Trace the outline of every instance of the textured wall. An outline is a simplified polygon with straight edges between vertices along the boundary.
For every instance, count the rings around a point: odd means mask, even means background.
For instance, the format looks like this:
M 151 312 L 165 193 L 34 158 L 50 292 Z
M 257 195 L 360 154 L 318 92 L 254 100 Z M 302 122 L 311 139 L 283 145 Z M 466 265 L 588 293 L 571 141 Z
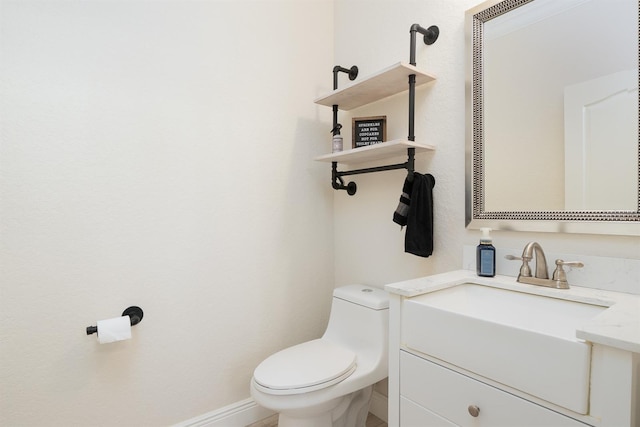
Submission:
M 378 285 L 462 267 L 463 245 L 476 245 L 480 232 L 464 229 L 464 11 L 478 3 L 472 0 L 372 1 L 335 0 L 330 1 L 74 2 L 2 1 L 0 12 L 0 138 L 1 253 L 0 312 L 0 425 L 165 425 L 193 417 L 249 397 L 247 384 L 254 367 L 271 352 L 322 334 L 334 285 L 356 282 Z M 409 61 L 409 26 L 438 24 L 442 33 L 435 46 L 418 45 L 418 65 L 439 77 L 436 82 L 417 91 L 416 136 L 437 146 L 435 153 L 419 155 L 416 169 L 435 175 L 435 254 L 427 260 L 403 253 L 403 232 L 391 220 L 405 175 L 396 171 L 353 177 L 360 187 L 355 197 L 331 190 L 328 165 L 310 160 L 330 150 L 330 109 L 315 106 L 311 101 L 330 89 L 332 65 L 359 65 L 362 77 L 399 61 Z M 538 239 L 548 251 L 640 259 L 640 239 L 630 237 L 502 232 L 493 232 L 495 246 L 517 248 Z M 97 319 L 113 317 L 130 304 L 142 305 L 146 314 L 130 341 L 100 347 L 82 331 Z M 407 96 L 400 95 L 355 112 L 356 116 L 387 114 L 390 137 L 406 136 Z M 341 113 L 340 122 L 350 124 L 351 116 Z
M 482 2 L 474 0 L 373 1 L 355 0 L 336 0 L 335 20 L 335 62 L 344 66 L 357 65 L 363 77 L 400 61 L 409 62 L 409 29 L 414 22 L 424 26 L 439 25 L 440 37 L 434 45 L 426 46 L 418 39 L 416 60 L 419 68 L 436 75 L 437 81 L 416 90 L 416 140 L 436 145 L 435 153 L 419 154 L 416 159 L 416 169 L 420 172 L 433 174 L 436 180 L 434 191 L 435 217 L 435 244 L 433 256 L 425 259 L 404 253 L 404 233 L 392 220 L 406 172 L 394 171 L 355 176 L 351 179 L 358 184 L 358 193 L 351 197 L 342 192 L 334 194 L 335 225 L 336 284 L 359 282 L 380 286 L 387 283 L 462 268 L 463 245 L 477 245 L 481 233 L 477 230 L 466 230 L 464 218 L 465 164 L 465 44 L 464 21 L 465 11 Z M 520 233 L 504 231 L 493 231 L 494 245 L 498 247 L 523 248 L 528 241 L 537 240 L 550 252 L 640 259 L 640 238 L 636 237 L 550 233 Z M 407 137 L 407 97 L 404 93 L 340 115 L 340 121 L 350 126 L 352 116 L 387 115 L 389 139 Z M 402 162 L 406 158 L 396 158 L 389 162 Z M 350 138 L 345 137 L 345 145 L 350 145 Z
M 325 150 L 331 113 L 310 102 L 331 87 L 333 6 L 331 2 L 245 1 L 106 1 L 2 1 L 0 45 L 1 194 L 0 373 L 0 424 L 8 426 L 103 425 L 169 425 L 247 398 L 251 372 L 262 359 L 280 348 L 320 336 L 326 323 L 333 285 L 332 202 L 327 169 L 310 160 Z M 145 311 L 144 321 L 133 329 L 133 340 L 100 346 L 83 329 L 101 319 L 117 316 L 129 305 L 140 305 Z
M 437 24 L 441 35 L 434 45 L 426 46 L 418 36 L 416 55 L 417 67 L 438 77 L 436 81 L 416 89 L 416 114 L 415 129 L 416 141 L 436 145 L 436 152 L 416 155 L 416 171 L 431 174 L 437 179 L 434 190 L 435 220 L 434 254 L 427 259 L 404 253 L 404 230 L 391 221 L 407 171 L 392 171 L 352 177 L 358 186 L 358 192 L 353 198 L 340 191 L 334 195 L 335 210 L 336 280 L 338 284 L 359 281 L 380 286 L 392 282 L 459 268 L 461 264 L 464 221 L 464 10 L 474 5 L 475 1 L 363 1 L 341 0 L 336 3 L 336 62 L 345 65 L 358 65 L 363 77 L 400 61 L 409 62 L 410 26 L 416 22 L 425 28 Z M 406 92 L 344 114 L 340 117 L 341 123 L 351 123 L 351 117 L 387 115 L 389 140 L 408 136 L 408 100 Z M 407 156 L 388 160 L 392 163 L 404 162 Z

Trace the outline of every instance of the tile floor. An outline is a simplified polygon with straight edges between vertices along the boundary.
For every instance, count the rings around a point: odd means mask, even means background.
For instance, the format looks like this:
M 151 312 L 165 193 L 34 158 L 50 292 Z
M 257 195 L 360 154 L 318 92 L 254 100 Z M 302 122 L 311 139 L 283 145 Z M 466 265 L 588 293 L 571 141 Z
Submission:
M 277 427 L 278 423 L 278 416 L 277 414 L 270 417 L 247 426 L 245 427 Z M 370 413 L 369 414 L 366 423 L 366 427 L 387 427 L 387 423 L 386 423 L 377 417 Z

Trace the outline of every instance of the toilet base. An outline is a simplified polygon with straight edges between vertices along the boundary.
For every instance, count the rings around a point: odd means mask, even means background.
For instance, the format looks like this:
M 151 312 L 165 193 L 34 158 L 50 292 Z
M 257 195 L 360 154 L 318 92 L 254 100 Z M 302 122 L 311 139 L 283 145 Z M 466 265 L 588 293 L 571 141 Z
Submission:
M 333 410 L 316 415 L 297 413 L 293 414 L 283 412 L 279 414 L 279 418 L 278 427 L 365 427 L 367 417 L 373 389 L 372 385 L 346 396 L 340 398 Z

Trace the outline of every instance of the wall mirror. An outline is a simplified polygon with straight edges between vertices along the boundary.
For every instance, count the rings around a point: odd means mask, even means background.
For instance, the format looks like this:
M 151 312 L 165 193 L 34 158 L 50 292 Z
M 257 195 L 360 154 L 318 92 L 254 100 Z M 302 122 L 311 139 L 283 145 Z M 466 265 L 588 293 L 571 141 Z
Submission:
M 640 235 L 640 166 L 638 127 L 638 0 L 491 0 L 466 12 L 467 97 L 466 118 L 466 223 L 469 228 L 489 227 L 504 230 Z

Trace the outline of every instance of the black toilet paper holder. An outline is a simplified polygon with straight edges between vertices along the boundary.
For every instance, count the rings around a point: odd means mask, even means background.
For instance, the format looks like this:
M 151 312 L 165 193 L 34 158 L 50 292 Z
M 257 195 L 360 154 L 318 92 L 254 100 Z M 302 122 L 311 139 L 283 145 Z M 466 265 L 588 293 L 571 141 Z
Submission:
M 138 325 L 136 324 L 140 323 L 143 317 L 143 311 L 140 307 L 134 306 L 130 306 L 123 311 L 122 316 L 129 316 L 130 318 L 131 326 Z M 88 326 L 86 329 L 86 334 L 89 335 L 99 332 L 97 326 Z

